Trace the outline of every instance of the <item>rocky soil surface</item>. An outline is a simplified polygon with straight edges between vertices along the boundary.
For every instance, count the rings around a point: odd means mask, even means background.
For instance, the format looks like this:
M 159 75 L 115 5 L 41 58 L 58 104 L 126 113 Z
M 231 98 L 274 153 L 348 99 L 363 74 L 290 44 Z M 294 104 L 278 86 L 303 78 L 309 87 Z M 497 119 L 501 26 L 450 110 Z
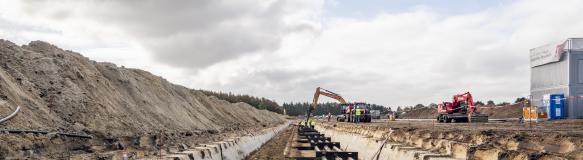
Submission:
M 424 150 L 447 155 L 452 158 L 471 159 L 513 159 L 517 160 L 538 159 L 583 159 L 583 120 L 563 120 L 561 121 L 551 121 L 535 123 L 502 122 L 494 123 L 459 123 L 449 124 L 437 123 L 429 121 L 399 121 L 368 123 L 362 123 L 358 125 L 351 123 L 338 122 L 320 123 L 321 126 L 331 129 L 347 132 L 359 134 L 366 137 L 372 137 L 381 140 L 387 139 L 391 142 L 402 144 L 418 148 Z
M 30 134 L 0 134 L 0 160 L 9 157 L 43 157 L 51 159 L 73 154 L 92 154 L 98 157 L 112 157 L 106 153 L 121 150 L 144 150 L 146 154 L 156 155 L 155 151 L 165 147 L 191 145 L 252 132 L 257 128 L 271 127 L 284 122 L 282 116 L 263 110 L 258 110 L 245 103 L 232 104 L 214 97 L 209 97 L 198 91 L 170 83 L 163 78 L 142 70 L 119 67 L 111 63 L 92 61 L 78 53 L 61 49 L 48 43 L 37 41 L 21 46 L 5 40 L 0 40 L 0 116 L 5 116 L 15 110 L 16 106 L 22 106 L 21 111 L 12 119 L 0 125 L 2 129 L 35 130 L 90 135 L 94 139 L 67 138 L 53 134 L 40 135 Z

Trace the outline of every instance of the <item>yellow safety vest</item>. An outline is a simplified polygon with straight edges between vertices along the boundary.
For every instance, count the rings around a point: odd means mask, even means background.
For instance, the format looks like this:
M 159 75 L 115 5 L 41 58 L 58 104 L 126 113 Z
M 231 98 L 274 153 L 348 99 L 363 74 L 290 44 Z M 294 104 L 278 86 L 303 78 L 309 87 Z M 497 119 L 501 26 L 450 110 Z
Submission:
M 355 115 L 360 116 L 361 114 L 361 110 L 360 109 L 356 109 L 355 114 Z

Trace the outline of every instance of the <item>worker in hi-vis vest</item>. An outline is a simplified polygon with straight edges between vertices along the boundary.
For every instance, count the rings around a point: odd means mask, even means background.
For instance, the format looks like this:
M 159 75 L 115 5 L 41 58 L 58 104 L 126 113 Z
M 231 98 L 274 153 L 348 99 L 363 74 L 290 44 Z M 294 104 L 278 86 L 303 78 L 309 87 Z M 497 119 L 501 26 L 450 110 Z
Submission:
M 357 106 L 356 110 L 355 108 L 355 123 L 357 123 L 357 125 L 360 121 L 361 110 L 360 107 Z
M 310 126 L 313 130 L 315 126 L 315 121 L 311 119 L 310 122 Z

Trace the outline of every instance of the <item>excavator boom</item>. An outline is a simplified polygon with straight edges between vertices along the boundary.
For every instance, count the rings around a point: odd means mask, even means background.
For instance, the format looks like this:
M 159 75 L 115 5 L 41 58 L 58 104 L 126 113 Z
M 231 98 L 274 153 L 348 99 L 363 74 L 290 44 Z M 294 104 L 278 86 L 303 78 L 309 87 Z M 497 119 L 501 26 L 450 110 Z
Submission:
M 313 111 L 317 107 L 319 98 L 320 94 L 321 95 L 334 99 L 340 102 L 340 104 L 347 104 L 346 100 L 341 96 L 338 94 L 328 90 L 324 89 L 320 87 L 317 87 L 315 92 L 312 104 L 308 110 L 307 119 L 305 120 L 309 120 L 310 116 Z

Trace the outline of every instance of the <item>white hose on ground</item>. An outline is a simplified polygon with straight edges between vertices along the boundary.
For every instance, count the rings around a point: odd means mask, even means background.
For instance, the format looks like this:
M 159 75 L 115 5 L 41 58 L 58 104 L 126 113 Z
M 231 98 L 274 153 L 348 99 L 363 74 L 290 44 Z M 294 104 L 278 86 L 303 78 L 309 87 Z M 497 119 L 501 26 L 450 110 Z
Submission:
M 379 148 L 371 158 L 371 160 L 376 160 L 374 159 L 378 160 L 380 157 L 381 152 L 384 147 L 388 141 L 390 137 L 393 132 L 393 130 L 391 129 L 386 137 L 386 138 L 381 144 Z
M 0 119 L 0 123 L 4 123 L 3 122 L 8 120 L 15 116 L 19 111 L 20 110 L 20 106 L 17 106 L 16 110 L 11 114 L 4 118 Z

